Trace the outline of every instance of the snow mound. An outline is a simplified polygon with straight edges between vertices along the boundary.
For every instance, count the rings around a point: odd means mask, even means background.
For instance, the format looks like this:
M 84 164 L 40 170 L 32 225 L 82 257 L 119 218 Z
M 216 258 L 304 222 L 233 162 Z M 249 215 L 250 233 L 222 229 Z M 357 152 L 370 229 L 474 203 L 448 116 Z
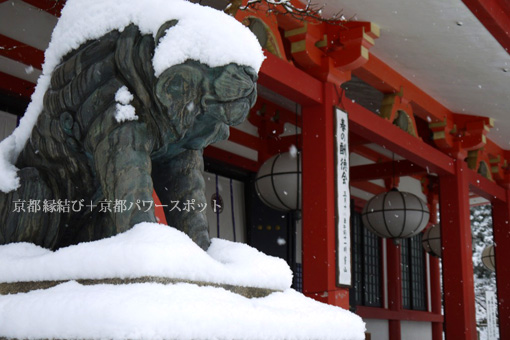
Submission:
M 23 294 L 0 296 L 0 337 L 51 339 L 192 339 L 196 340 L 207 339 L 267 340 L 272 339 L 313 339 L 364 340 L 364 323 L 358 316 L 340 308 L 320 303 L 289 289 L 284 292 L 274 293 L 264 298 L 249 299 L 220 288 L 200 287 L 190 284 L 161 285 L 157 284 L 144 284 L 83 286 L 75 282 L 68 282 L 52 288 Z
M 210 247 L 206 253 L 184 233 L 165 225 L 145 222 L 136 225 L 126 232 L 107 239 L 84 243 L 60 249 L 54 252 L 29 243 L 17 243 L 0 246 L 0 282 L 91 279 L 122 278 L 135 278 L 145 276 L 155 276 L 197 281 L 281 290 L 289 289 L 292 282 L 292 272 L 284 260 L 266 255 L 247 245 L 214 238 Z
M 155 37 L 160 26 L 165 22 L 175 19 L 179 22 L 169 29 L 156 48 L 152 62 L 157 77 L 166 69 L 190 59 L 199 61 L 212 67 L 222 66 L 231 63 L 250 66 L 258 72 L 264 59 L 262 50 L 256 38 L 249 29 L 233 18 L 220 11 L 181 0 L 68 0 L 53 33 L 49 46 L 45 53 L 45 60 L 42 72 L 27 110 L 18 127 L 13 134 L 0 143 L 0 191 L 7 192 L 18 189 L 20 183 L 16 174 L 17 170 L 13 165 L 28 139 L 39 114 L 42 110 L 44 94 L 49 86 L 52 72 L 65 55 L 88 40 L 96 39 L 113 30 L 122 30 L 132 23 L 138 26 L 143 34 L 151 34 Z M 127 114 L 132 118 L 132 113 Z

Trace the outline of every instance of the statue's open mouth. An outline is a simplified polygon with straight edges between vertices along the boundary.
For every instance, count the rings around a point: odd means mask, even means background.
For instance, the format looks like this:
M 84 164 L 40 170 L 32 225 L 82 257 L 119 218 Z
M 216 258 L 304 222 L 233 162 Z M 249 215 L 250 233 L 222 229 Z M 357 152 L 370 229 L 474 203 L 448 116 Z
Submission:
M 203 103 L 204 112 L 204 116 L 212 117 L 230 126 L 238 125 L 242 123 L 248 114 L 250 109 L 253 105 L 252 102 L 254 99 L 245 97 L 235 100 L 226 102 L 213 100 L 212 98 L 204 98 Z

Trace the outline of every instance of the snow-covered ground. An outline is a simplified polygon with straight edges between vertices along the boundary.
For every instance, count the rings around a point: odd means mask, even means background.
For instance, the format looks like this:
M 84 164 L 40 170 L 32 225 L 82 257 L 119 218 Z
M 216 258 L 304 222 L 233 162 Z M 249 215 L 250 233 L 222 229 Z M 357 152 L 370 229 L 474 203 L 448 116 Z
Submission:
M 282 290 L 263 298 L 246 298 L 221 288 L 199 286 L 185 283 L 165 285 L 156 283 L 83 286 L 75 281 L 66 282 L 50 289 L 0 296 L 0 337 L 33 338 L 108 339 L 364 339 L 365 324 L 358 316 L 340 308 L 320 303 L 290 289 L 292 274 L 284 260 L 268 256 L 246 245 L 213 238 L 211 248 L 205 252 L 183 233 L 167 226 L 151 223 L 141 223 L 129 231 L 111 238 L 72 246 L 53 252 L 31 244 L 22 243 L 0 246 L 0 282 L 35 280 L 158 276 L 260 287 Z

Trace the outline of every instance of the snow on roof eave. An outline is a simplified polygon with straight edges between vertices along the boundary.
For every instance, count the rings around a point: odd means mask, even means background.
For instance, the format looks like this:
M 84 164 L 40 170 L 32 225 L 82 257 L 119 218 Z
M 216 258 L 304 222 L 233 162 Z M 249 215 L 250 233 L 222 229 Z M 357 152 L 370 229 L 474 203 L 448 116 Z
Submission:
M 17 189 L 20 184 L 16 173 L 17 169 L 13 165 L 27 141 L 43 107 L 43 96 L 49 86 L 51 73 L 65 55 L 88 40 L 96 39 L 113 30 L 122 30 L 132 23 L 138 26 L 142 34 L 151 34 L 155 37 L 161 25 L 173 19 L 179 20 L 177 25 L 168 30 L 167 34 L 160 40 L 152 60 L 156 76 L 160 75 L 165 69 L 189 59 L 196 60 L 212 67 L 222 66 L 231 63 L 249 66 L 258 72 L 264 59 L 263 52 L 256 38 L 249 29 L 233 18 L 222 12 L 182 0 L 124 0 L 120 3 L 116 0 L 68 0 L 53 32 L 49 46 L 45 53 L 45 59 L 42 75 L 38 80 L 32 99 L 18 127 L 13 134 L 0 143 L 0 191 L 9 192 Z

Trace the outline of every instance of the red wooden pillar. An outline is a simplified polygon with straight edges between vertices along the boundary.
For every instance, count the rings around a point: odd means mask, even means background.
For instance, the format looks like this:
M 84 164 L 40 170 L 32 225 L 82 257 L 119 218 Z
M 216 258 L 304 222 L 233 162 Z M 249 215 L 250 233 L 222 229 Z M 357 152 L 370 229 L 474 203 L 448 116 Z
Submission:
M 469 193 L 467 177 L 467 165 L 462 161 L 456 160 L 455 165 L 455 175 L 440 175 L 440 202 L 441 224 L 443 276 L 443 282 L 445 317 L 446 339 L 451 340 L 463 339 L 468 340 L 477 340 L 474 295 L 474 283 L 472 257 L 472 242 L 469 205 Z
M 439 258 L 430 256 L 430 281 L 431 285 L 430 289 L 431 293 L 431 312 L 435 314 L 441 314 L 442 312 L 441 286 L 440 279 L 440 273 Z M 432 322 L 432 340 L 443 340 L 442 332 L 443 333 L 443 322 Z
M 335 160 L 334 137 L 334 106 L 338 100 L 334 85 L 330 83 L 324 83 L 324 91 L 323 104 L 302 107 L 303 131 L 302 163 L 303 173 L 303 208 L 302 212 L 303 230 L 303 293 L 308 296 L 320 301 L 345 308 L 349 307 L 348 289 L 336 288 L 336 244 L 335 203 Z
M 401 252 L 400 245 L 396 245 L 393 241 L 394 240 L 386 239 L 387 251 L 388 291 L 388 308 L 393 311 L 402 311 L 402 282 L 401 278 L 402 274 L 401 265 Z M 401 340 L 401 321 L 397 319 L 389 319 L 389 340 Z
M 500 339 L 510 339 L 510 256 L 507 255 L 510 248 L 510 190 L 506 190 L 506 202 L 500 201 L 493 202 L 493 228 L 495 247 L 497 289 Z

